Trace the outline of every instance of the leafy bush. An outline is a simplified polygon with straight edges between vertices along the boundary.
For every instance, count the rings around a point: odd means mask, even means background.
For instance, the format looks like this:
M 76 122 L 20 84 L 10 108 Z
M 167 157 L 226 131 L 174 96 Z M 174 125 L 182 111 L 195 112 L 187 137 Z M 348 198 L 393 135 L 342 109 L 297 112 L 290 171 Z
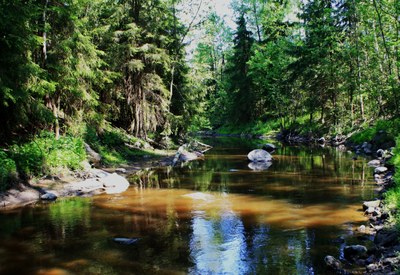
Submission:
M 18 171 L 24 179 L 34 176 L 39 176 L 47 173 L 51 173 L 60 168 L 66 168 L 74 170 L 81 168 L 82 161 L 86 159 L 86 155 L 82 139 L 68 136 L 62 137 L 56 140 L 54 134 L 47 132 L 43 132 L 40 136 L 27 143 L 19 145 L 15 145 L 11 148 L 12 154 L 12 158 L 14 159 Z
M 0 151 L 0 191 L 3 191 L 9 188 L 16 179 L 17 178 L 17 174 L 16 165 L 14 161 L 7 156 L 7 155 L 4 151 Z

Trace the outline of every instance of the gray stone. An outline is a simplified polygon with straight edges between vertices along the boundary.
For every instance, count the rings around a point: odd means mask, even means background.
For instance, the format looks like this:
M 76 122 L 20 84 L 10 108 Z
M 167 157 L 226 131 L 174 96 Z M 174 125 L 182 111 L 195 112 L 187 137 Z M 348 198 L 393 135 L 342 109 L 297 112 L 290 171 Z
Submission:
M 398 243 L 398 235 L 396 231 L 392 231 L 384 229 L 377 232 L 374 239 L 374 243 L 378 246 L 382 246 L 384 247 L 389 245 L 393 245 L 397 243 Z
M 363 210 L 368 210 L 366 209 L 373 207 L 371 208 L 379 207 L 381 203 L 381 201 L 379 200 L 376 200 L 372 201 L 365 201 L 363 204 Z
M 203 156 L 204 155 L 198 152 L 194 152 L 182 151 L 179 156 L 179 160 L 183 162 L 185 162 L 195 160 Z
M 41 198 L 40 196 L 41 200 L 50 201 L 54 201 L 58 198 L 57 197 L 55 194 L 48 192 L 46 193 L 42 195 L 41 194 Z
M 388 168 L 386 167 L 382 167 L 384 166 L 380 167 L 375 168 L 375 169 L 374 173 L 376 174 L 380 174 L 384 173 L 388 171 Z
M 127 245 L 131 245 L 137 242 L 140 239 L 134 238 L 113 238 L 113 241 L 120 244 Z
M 360 232 L 364 233 L 366 230 L 366 226 L 365 225 L 361 225 L 360 228 L 359 226 L 357 230 Z
M 271 162 L 272 160 L 272 156 L 266 151 L 261 149 L 258 149 L 251 151 L 247 156 L 250 161 L 255 162 Z
M 368 164 L 369 167 L 376 167 L 374 168 L 379 167 L 381 166 L 381 164 L 380 160 L 375 159 L 368 162 Z
M 115 172 L 125 174 L 126 173 L 126 169 L 124 168 L 117 168 L 116 167 Z
M 317 142 L 321 144 L 324 144 L 326 141 L 324 137 L 322 137 L 318 139 Z
M 335 270 L 340 270 L 342 267 L 342 263 L 334 257 L 330 255 L 327 255 L 324 260 L 325 260 L 326 265 Z
M 367 249 L 365 246 L 359 245 L 352 245 L 350 246 L 346 246 L 344 249 L 344 256 L 347 260 L 354 261 L 357 259 L 366 257 L 367 255 Z
M 106 177 L 98 179 L 102 184 L 105 188 L 106 193 L 109 194 L 120 193 L 128 189 L 129 185 L 129 182 L 123 177 L 115 173 L 112 174 Z

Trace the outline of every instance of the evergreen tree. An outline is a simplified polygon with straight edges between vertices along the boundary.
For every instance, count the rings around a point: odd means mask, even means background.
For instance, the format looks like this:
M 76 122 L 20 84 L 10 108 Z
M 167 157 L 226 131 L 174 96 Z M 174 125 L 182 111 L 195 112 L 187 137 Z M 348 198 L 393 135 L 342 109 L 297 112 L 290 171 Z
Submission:
M 248 74 L 249 70 L 248 62 L 250 59 L 252 46 L 254 41 L 252 37 L 252 33 L 248 31 L 246 25 L 245 14 L 241 13 L 236 21 L 237 29 L 233 41 L 233 53 L 228 61 L 227 68 L 228 79 L 227 88 L 230 100 L 230 120 L 238 122 L 247 122 L 253 119 L 255 102 L 255 98 L 253 93 L 251 80 Z

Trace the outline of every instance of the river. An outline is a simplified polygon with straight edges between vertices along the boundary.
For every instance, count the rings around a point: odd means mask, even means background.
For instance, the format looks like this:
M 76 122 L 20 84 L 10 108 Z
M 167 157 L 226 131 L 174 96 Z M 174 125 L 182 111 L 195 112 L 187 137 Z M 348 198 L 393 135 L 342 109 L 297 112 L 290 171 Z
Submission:
M 271 168 L 261 171 L 249 170 L 246 154 L 263 141 L 232 138 L 218 138 L 204 141 L 214 146 L 205 156 L 203 160 L 193 161 L 181 167 L 167 167 L 149 170 L 130 177 L 131 187 L 122 194 L 60 200 L 54 203 L 32 205 L 19 209 L 0 213 L 0 274 L 327 274 L 323 258 L 329 254 L 339 258 L 345 245 L 342 240 L 352 241 L 355 228 L 366 221 L 361 212 L 362 201 L 374 198 L 372 170 L 368 168 L 366 159 L 352 160 L 352 154 L 332 148 L 279 146 L 278 150 L 273 154 L 274 160 Z M 132 243 L 126 244 L 115 242 L 115 238 L 128 238 Z

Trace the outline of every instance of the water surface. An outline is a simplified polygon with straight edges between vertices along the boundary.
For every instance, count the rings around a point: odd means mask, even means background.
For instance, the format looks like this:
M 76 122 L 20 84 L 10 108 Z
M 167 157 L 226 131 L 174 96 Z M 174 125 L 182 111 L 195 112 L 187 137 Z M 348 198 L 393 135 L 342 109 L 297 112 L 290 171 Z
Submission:
M 363 158 L 353 162 L 351 154 L 331 149 L 281 146 L 274 154 L 274 164 L 266 171 L 254 171 L 249 169 L 245 154 L 262 142 L 237 139 L 215 139 L 206 141 L 216 147 L 206 153 L 204 160 L 195 161 L 180 167 L 150 170 L 130 177 L 132 185 L 128 191 L 118 195 L 103 195 L 88 199 L 79 198 L 28 207 L 0 214 L 0 274 L 221 274 L 327 274 L 322 258 L 329 253 L 339 258 L 343 246 L 334 241 L 352 234 L 352 228 L 365 221 L 360 208 L 362 201 L 373 198 L 372 173 Z M 133 238 L 137 240 L 134 244 L 126 245 L 114 242 L 115 237 Z

